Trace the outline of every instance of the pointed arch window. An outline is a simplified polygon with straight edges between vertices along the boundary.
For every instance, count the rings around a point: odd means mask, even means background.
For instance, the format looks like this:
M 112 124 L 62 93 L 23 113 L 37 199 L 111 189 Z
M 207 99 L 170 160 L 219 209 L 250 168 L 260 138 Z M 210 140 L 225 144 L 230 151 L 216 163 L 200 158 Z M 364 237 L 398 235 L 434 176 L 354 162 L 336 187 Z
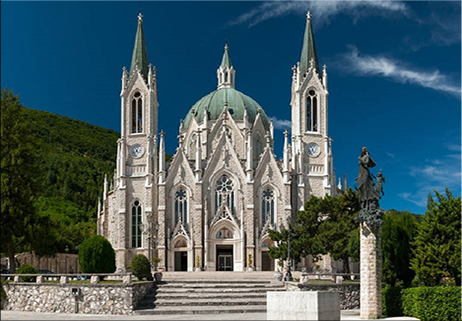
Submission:
M 131 245 L 133 248 L 137 248 L 141 247 L 142 233 L 141 229 L 142 219 L 142 207 L 141 203 L 137 200 L 133 203 L 131 216 L 132 226 L 132 240 Z
M 306 123 L 307 131 L 317 132 L 318 130 L 318 110 L 316 93 L 314 90 L 310 90 L 307 97 L 306 102 L 306 116 L 307 114 Z
M 188 222 L 188 214 L 187 216 L 188 208 L 188 201 L 187 192 L 182 188 L 175 193 L 174 213 L 175 211 L 175 226 L 179 223 L 180 219 L 183 223 L 185 227 L 186 226 Z
M 262 195 L 261 214 L 262 226 L 264 226 L 265 225 L 268 220 L 272 226 L 274 223 L 274 218 L 275 206 L 274 202 L 275 198 L 273 189 L 268 188 L 263 191 Z
M 234 205 L 234 184 L 232 180 L 226 175 L 222 175 L 220 179 L 217 182 L 215 193 L 215 211 L 217 211 L 223 204 L 229 208 L 234 215 Z
M 132 133 L 142 133 L 143 131 L 143 100 L 140 93 L 136 92 L 133 97 L 132 101 L 131 120 Z

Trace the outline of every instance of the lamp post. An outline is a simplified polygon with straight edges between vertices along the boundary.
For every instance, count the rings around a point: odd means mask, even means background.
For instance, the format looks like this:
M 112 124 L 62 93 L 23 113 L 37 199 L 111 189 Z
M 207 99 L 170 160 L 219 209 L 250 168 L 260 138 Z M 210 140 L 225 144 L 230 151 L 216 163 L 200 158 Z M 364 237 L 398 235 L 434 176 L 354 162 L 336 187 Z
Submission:
M 147 226 L 144 224 L 140 224 L 141 229 L 143 230 L 143 234 L 147 235 L 148 251 L 148 259 L 150 267 L 152 267 L 151 256 L 151 221 L 150 217 L 147 217 Z

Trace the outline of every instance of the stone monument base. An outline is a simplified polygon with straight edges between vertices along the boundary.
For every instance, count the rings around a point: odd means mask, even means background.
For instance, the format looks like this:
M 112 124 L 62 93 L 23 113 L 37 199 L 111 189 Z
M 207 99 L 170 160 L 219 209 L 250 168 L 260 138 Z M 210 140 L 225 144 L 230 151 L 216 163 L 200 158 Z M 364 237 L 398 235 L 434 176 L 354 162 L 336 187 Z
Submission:
M 340 293 L 336 292 L 295 291 L 293 292 L 275 292 L 267 292 L 267 320 L 340 320 Z

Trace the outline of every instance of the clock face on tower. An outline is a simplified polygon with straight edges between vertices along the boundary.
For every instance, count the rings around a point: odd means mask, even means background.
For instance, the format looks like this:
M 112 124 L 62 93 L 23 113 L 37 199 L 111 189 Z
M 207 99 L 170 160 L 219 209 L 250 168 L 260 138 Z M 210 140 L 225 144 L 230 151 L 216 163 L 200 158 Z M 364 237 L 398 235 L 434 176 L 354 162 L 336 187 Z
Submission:
M 136 144 L 132 146 L 131 151 L 131 155 L 133 158 L 137 158 L 141 157 L 144 151 L 144 150 L 143 146 L 139 145 L 140 144 Z
M 319 155 L 320 153 L 320 148 L 318 144 L 311 142 L 313 143 L 309 143 L 306 147 L 306 151 L 307 155 L 311 157 L 315 157 Z

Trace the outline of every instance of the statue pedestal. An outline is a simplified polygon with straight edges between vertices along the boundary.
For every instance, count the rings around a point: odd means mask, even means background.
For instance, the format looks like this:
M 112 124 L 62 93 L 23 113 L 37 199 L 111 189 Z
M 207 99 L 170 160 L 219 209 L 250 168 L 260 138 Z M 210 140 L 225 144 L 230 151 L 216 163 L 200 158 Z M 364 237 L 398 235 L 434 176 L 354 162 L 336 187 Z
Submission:
M 360 315 L 361 319 L 376 319 L 382 317 L 382 300 L 381 283 L 382 273 L 381 250 L 381 227 L 371 227 L 363 221 L 360 226 L 360 274 L 361 278 L 360 283 Z

